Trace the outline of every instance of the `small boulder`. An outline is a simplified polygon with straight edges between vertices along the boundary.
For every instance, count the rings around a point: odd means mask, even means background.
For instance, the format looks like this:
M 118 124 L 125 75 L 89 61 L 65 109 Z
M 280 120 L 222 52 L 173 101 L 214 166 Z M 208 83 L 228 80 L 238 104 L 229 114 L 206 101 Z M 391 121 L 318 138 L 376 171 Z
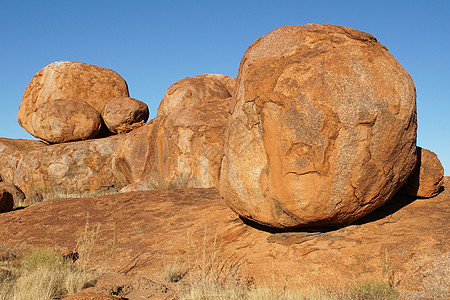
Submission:
M 57 99 L 78 99 L 84 101 L 90 105 L 100 113 L 107 102 L 111 99 L 118 96 L 129 96 L 127 84 L 123 78 L 115 72 L 109 69 L 83 63 L 70 61 L 59 61 L 46 66 L 35 75 L 25 90 L 17 116 L 18 123 L 27 131 L 32 134 L 33 130 L 31 116 L 36 109 L 46 102 Z
M 61 143 L 73 141 L 89 139 L 95 137 L 100 130 L 102 123 L 99 112 L 86 102 L 81 100 L 66 100 L 59 99 L 48 101 L 44 103 L 33 112 L 30 116 L 31 123 L 29 133 L 38 138 L 49 143 Z
M 387 202 L 406 180 L 414 169 L 416 161 L 416 93 L 411 77 L 387 50 L 372 35 L 344 26 L 308 24 L 303 26 L 288 26 L 279 28 L 254 42 L 245 53 L 240 66 L 228 123 L 219 186 L 221 195 L 232 209 L 243 217 L 275 228 L 294 228 L 312 226 L 334 226 L 347 224 L 369 213 Z
M 109 130 L 113 133 L 125 133 L 141 126 L 149 119 L 149 113 L 148 106 L 143 102 L 133 98 L 121 96 L 123 97 L 116 97 L 107 102 L 102 111 L 102 118 Z
M 410 196 L 427 198 L 436 196 L 442 190 L 444 178 L 444 170 L 442 165 L 436 154 L 429 150 L 417 147 L 417 163 L 415 169 L 401 189 L 400 192 Z

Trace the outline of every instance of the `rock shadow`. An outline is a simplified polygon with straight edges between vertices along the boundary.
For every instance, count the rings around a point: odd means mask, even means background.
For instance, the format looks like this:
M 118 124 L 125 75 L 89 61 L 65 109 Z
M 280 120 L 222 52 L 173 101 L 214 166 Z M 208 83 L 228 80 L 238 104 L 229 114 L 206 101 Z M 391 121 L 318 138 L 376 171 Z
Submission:
M 356 220 L 349 224 L 337 226 L 316 226 L 297 228 L 290 228 L 282 229 L 269 227 L 248 219 L 240 217 L 243 223 L 256 229 L 273 234 L 282 233 L 299 233 L 312 234 L 333 232 L 351 225 L 361 225 L 373 222 L 387 217 L 391 215 L 420 198 L 404 195 L 400 193 L 396 193 L 388 202 L 367 215 Z

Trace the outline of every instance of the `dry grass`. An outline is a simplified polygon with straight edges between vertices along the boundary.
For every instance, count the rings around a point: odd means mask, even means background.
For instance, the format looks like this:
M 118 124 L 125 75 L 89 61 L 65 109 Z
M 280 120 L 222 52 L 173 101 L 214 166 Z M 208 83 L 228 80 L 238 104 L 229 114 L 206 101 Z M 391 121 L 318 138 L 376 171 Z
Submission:
M 58 299 L 66 295 L 74 294 L 82 289 L 93 285 L 100 274 L 78 269 L 71 260 L 65 259 L 56 249 L 35 249 L 31 252 L 21 254 L 13 258 L 8 260 L 8 265 L 4 270 L 6 271 L 1 278 L 0 299 L 4 300 L 11 299 L 21 300 L 36 299 Z
M 244 259 L 232 256 L 226 257 L 220 257 L 221 242 L 217 240 L 217 235 L 205 229 L 202 241 L 195 243 L 188 233 L 188 248 L 184 259 L 180 264 L 180 257 L 173 263 L 167 265 L 164 280 L 176 282 L 180 300 L 232 299 L 265 300 L 289 300 L 293 299 L 306 300 L 394 300 L 399 299 L 399 293 L 392 284 L 394 276 L 393 270 L 394 266 L 390 263 L 387 254 L 383 259 L 383 274 L 385 279 L 381 281 L 367 280 L 369 281 L 356 282 L 349 286 L 341 287 L 315 287 L 304 290 L 287 289 L 275 284 L 275 279 L 271 286 L 258 286 L 254 284 L 253 280 L 242 276 L 239 269 Z

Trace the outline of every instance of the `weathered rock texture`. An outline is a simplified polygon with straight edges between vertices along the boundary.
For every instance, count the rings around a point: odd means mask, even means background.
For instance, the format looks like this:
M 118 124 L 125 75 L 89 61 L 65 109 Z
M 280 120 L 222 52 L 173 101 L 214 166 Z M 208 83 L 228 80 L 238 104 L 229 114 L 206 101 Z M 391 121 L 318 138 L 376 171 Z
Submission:
M 115 72 L 109 69 L 78 62 L 66 61 L 60 61 L 51 64 L 39 71 L 31 80 L 24 93 L 17 117 L 19 124 L 26 130 L 32 134 L 33 130 L 31 123 L 31 114 L 39 107 L 46 102 L 57 99 L 82 100 L 86 102 L 93 107 L 100 113 L 107 102 L 111 99 L 118 96 L 129 96 L 127 84 L 123 78 Z
M 38 196 L 45 199 L 88 193 L 100 190 L 118 189 L 122 187 L 112 173 L 111 166 L 112 155 L 119 141 L 119 135 L 108 138 L 53 145 L 49 146 L 37 141 L 0 139 L 0 172 L 4 181 L 12 183 L 22 190 L 27 198 Z
M 417 147 L 417 163 L 415 169 L 401 189 L 401 192 L 408 195 L 418 197 L 432 197 L 438 194 L 443 189 L 444 170 L 442 165 L 436 154 L 429 150 Z
M 99 133 L 102 123 L 100 113 L 87 103 L 81 100 L 66 100 L 59 99 L 47 101 L 40 106 L 30 114 L 30 124 L 29 133 L 38 138 L 49 143 L 61 143 L 65 142 L 89 139 L 94 137 Z
M 203 104 L 231 97 L 234 89 L 235 78 L 219 74 L 206 74 L 193 77 L 187 77 L 171 85 L 166 92 L 158 108 L 157 114 L 158 116 L 167 115 L 175 111 L 179 111 L 186 107 L 191 107 L 199 104 Z
M 186 78 L 172 85 L 168 90 L 158 110 L 158 117 L 142 127 L 128 134 L 117 150 L 113 162 L 116 175 L 126 185 L 144 181 L 149 187 L 213 187 L 217 185 L 223 148 L 225 127 L 227 122 L 230 93 L 224 82 L 231 88 L 234 78 L 216 74 L 208 74 L 199 76 Z M 143 189 L 143 184 L 139 184 L 139 189 Z
M 101 114 L 104 121 L 109 130 L 113 133 L 125 133 L 141 126 L 149 119 L 149 113 L 148 106 L 143 102 L 133 98 L 127 97 L 116 97 L 109 100 L 104 107 Z
M 389 200 L 399 187 L 404 183 L 415 167 L 416 157 L 416 120 L 415 87 L 409 75 L 388 51 L 372 35 L 349 28 L 337 26 L 308 24 L 304 26 L 293 26 L 279 28 L 254 42 L 246 52 L 240 65 L 235 98 L 232 107 L 221 173 L 220 192 L 231 208 L 242 216 L 269 226 L 283 228 L 316 225 L 329 225 L 346 224 L 369 213 Z
M 91 251 L 90 262 L 92 267 L 106 267 L 110 270 L 133 276 L 152 278 L 160 278 L 161 270 L 174 261 L 185 262 L 190 272 L 184 280 L 194 277 L 199 267 L 208 267 L 209 262 L 215 262 L 215 267 L 230 265 L 237 267 L 229 271 L 238 271 L 233 279 L 253 279 L 256 284 L 280 286 L 293 289 L 315 286 L 321 286 L 333 288 L 367 279 L 383 280 L 383 276 L 395 274 L 394 283 L 396 288 L 404 292 L 418 292 L 425 300 L 427 288 L 437 284 L 448 291 L 449 283 L 448 269 L 450 262 L 450 233 L 448 229 L 448 221 L 450 214 L 450 177 L 445 177 L 445 190 L 436 197 L 424 200 L 396 195 L 394 199 L 354 224 L 333 231 L 305 232 L 269 232 L 247 225 L 227 207 L 215 189 L 185 189 L 148 191 L 78 199 L 60 199 L 36 204 L 25 209 L 2 214 L 0 221 L 0 241 L 15 245 L 47 246 L 74 249 L 80 236 L 84 234 L 87 219 L 90 231 L 100 225 L 97 241 Z M 391 272 L 383 275 L 383 260 Z M 202 265 L 201 257 L 205 257 L 206 263 Z

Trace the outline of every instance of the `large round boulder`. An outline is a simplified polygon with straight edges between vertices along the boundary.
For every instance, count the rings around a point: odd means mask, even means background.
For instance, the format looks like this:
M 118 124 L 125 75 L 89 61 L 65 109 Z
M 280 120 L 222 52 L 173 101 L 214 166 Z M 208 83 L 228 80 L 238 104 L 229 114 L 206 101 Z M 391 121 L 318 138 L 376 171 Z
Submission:
M 427 198 L 436 196 L 443 189 L 444 173 L 444 169 L 439 159 L 435 153 L 429 150 L 417 147 L 417 162 L 415 170 L 410 176 L 400 191 L 404 194 L 416 197 L 420 197 Z
M 39 107 L 46 102 L 57 99 L 78 99 L 84 101 L 90 105 L 100 113 L 107 102 L 111 99 L 118 96 L 129 96 L 127 84 L 123 78 L 115 72 L 109 69 L 83 63 L 70 61 L 59 61 L 46 66 L 35 75 L 25 90 L 17 116 L 17 120 L 22 127 L 30 133 L 32 133 L 31 122 L 31 114 Z
M 30 116 L 31 123 L 29 133 L 38 138 L 49 143 L 61 143 L 65 142 L 89 139 L 95 137 L 98 133 L 102 124 L 100 113 L 87 103 L 81 100 L 66 100 L 58 99 L 48 101 L 44 103 L 33 112 Z
M 370 34 L 342 26 L 309 24 L 302 26 L 292 26 L 279 28 L 254 42 L 245 53 L 240 65 L 234 101 L 231 108 L 220 179 L 220 192 L 230 207 L 243 217 L 275 228 L 285 228 L 347 224 L 369 213 L 389 200 L 413 171 L 416 161 L 416 120 L 415 87 L 409 75 L 388 51 Z
M 149 113 L 148 106 L 143 102 L 133 98 L 127 97 L 115 97 L 106 103 L 102 111 L 102 118 L 109 130 L 113 133 L 125 133 L 141 126 L 149 119 Z

